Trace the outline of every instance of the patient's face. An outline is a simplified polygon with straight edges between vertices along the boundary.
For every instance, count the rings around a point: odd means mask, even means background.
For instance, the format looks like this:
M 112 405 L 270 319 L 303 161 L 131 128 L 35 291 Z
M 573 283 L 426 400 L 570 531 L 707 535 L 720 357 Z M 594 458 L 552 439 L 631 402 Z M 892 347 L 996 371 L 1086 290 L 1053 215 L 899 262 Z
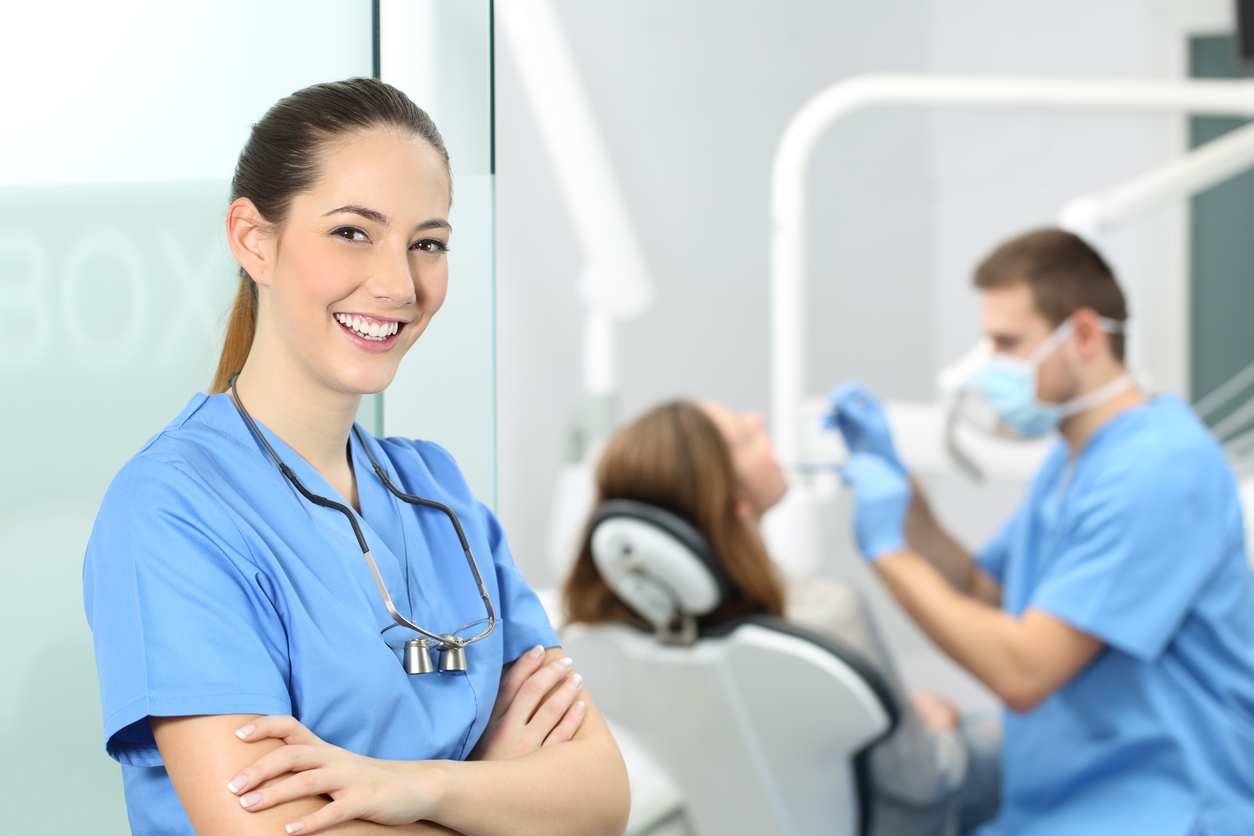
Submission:
M 742 494 L 751 504 L 755 516 L 759 517 L 779 501 L 787 490 L 787 484 L 781 467 L 775 459 L 761 411 L 737 413 L 719 403 L 705 402 L 700 406 L 719 429 L 729 447 Z

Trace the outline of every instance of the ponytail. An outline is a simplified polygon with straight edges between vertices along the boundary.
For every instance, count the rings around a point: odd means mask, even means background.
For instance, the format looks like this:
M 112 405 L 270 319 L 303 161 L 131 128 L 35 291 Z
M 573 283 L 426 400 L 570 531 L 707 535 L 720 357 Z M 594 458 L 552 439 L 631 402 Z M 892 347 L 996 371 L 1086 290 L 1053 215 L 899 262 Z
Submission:
M 229 389 L 230 378 L 241 371 L 248 357 L 256 328 L 258 304 L 257 285 L 241 267 L 241 278 L 229 318 L 223 348 L 211 388 L 210 394 L 224 393 Z

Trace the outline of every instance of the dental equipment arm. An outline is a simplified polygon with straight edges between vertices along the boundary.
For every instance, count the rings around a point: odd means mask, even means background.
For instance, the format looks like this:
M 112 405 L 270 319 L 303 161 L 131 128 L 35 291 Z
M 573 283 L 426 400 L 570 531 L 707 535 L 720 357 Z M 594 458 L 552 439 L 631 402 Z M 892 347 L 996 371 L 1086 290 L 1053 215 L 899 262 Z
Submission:
M 613 397 L 617 391 L 615 324 L 635 317 L 651 306 L 656 293 L 617 176 L 554 0 L 513 0 L 495 7 L 501 31 L 511 48 L 521 81 L 586 261 L 578 285 L 585 308 L 583 371 L 585 395 L 595 398 Z M 606 432 L 606 427 L 593 427 L 594 432 Z
M 270 737 L 246 744 L 234 731 L 255 718 L 236 715 L 152 719 L 154 735 L 174 786 L 199 834 L 272 834 L 296 818 L 311 823 L 305 829 L 290 832 L 362 834 L 394 832 L 419 834 L 462 833 L 477 836 L 545 834 L 621 834 L 630 804 L 625 769 L 612 735 L 586 692 L 577 695 L 585 704 L 584 721 L 571 740 L 510 759 L 471 762 L 449 761 L 390 761 L 364 757 L 321 742 L 300 726 L 287 742 Z M 319 831 L 318 813 L 349 789 L 365 786 L 371 798 L 382 798 L 371 821 L 353 820 Z M 243 770 L 254 772 L 248 785 L 258 784 L 261 796 L 246 811 L 225 784 Z M 548 648 L 545 663 L 564 658 L 560 648 Z M 255 719 L 259 727 L 277 718 Z

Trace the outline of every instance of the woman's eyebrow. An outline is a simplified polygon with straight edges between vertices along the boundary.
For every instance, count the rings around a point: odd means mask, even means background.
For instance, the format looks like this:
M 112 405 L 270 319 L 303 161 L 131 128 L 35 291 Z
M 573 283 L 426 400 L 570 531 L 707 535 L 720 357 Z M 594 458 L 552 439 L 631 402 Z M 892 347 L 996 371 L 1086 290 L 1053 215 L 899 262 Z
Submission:
M 325 213 L 324 217 L 336 214 L 347 213 L 359 215 L 382 226 L 388 226 L 389 222 L 388 218 L 380 212 L 366 207 L 355 205 L 347 205 Z M 448 229 L 451 233 L 451 225 L 447 220 L 436 218 L 422 222 L 415 227 L 416 231 L 432 229 Z
M 365 207 L 354 205 L 348 205 L 330 211 L 324 214 L 325 217 L 335 214 L 344 213 L 356 214 L 383 226 L 388 226 L 388 220 L 386 216 L 379 212 Z

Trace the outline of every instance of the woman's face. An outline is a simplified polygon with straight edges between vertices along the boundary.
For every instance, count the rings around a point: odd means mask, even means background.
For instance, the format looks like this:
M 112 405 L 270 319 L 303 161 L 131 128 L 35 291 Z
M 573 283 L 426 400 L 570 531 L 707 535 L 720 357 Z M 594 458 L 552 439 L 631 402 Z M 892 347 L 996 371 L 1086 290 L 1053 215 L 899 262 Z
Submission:
M 270 347 L 287 353 L 289 361 L 307 369 L 312 378 L 337 391 L 353 395 L 379 392 L 391 382 L 401 359 L 420 336 L 445 299 L 448 277 L 447 250 L 451 229 L 448 222 L 450 184 L 440 155 L 425 141 L 396 130 L 380 129 L 355 134 L 335 142 L 320 154 L 321 175 L 312 190 L 294 197 L 286 224 L 272 241 L 273 262 L 262 283 L 262 326 L 271 331 Z
M 702 402 L 702 409 L 718 428 L 728 445 L 742 496 L 748 501 L 755 516 L 760 517 L 782 498 L 787 489 L 787 484 L 781 467 L 775 459 L 762 414 L 758 411 L 735 413 L 724 405 L 712 402 Z

